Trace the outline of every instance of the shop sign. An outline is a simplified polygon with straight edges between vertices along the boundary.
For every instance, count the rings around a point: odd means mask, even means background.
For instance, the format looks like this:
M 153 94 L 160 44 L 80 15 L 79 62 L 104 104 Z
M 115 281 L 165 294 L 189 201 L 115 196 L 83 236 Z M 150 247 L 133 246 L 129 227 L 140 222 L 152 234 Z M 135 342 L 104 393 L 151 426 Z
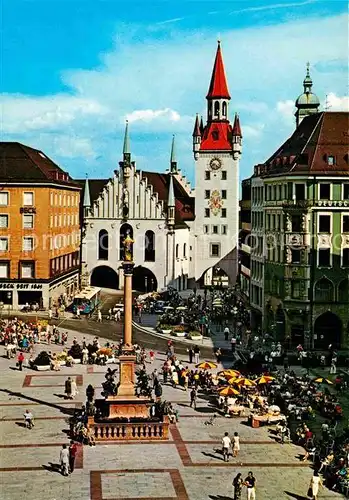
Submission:
M 16 283 L 0 283 L 0 290 L 42 290 L 43 286 L 42 284 L 36 284 Z

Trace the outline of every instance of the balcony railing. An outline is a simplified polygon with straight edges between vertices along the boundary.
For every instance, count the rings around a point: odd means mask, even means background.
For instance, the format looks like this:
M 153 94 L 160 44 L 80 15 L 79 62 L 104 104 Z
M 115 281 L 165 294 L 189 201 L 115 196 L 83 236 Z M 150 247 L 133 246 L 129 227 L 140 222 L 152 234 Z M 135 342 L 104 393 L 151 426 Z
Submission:
M 283 208 L 294 209 L 307 209 L 313 206 L 313 201 L 311 200 L 300 200 L 294 199 L 296 200 L 284 200 L 282 204 Z
M 88 426 L 92 433 L 96 441 L 111 441 L 109 440 L 117 441 L 140 440 L 167 440 L 169 435 L 169 422 L 168 417 L 165 416 L 163 422 L 125 423 L 112 423 L 106 422 L 98 423 L 94 422 L 93 418 L 89 419 Z

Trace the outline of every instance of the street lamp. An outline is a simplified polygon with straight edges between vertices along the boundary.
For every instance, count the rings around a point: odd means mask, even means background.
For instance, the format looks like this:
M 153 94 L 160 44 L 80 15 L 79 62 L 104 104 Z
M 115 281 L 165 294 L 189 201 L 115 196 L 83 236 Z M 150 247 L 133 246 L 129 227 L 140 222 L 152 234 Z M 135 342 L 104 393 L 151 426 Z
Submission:
M 145 290 L 146 294 L 148 290 L 148 278 L 149 277 L 145 276 Z

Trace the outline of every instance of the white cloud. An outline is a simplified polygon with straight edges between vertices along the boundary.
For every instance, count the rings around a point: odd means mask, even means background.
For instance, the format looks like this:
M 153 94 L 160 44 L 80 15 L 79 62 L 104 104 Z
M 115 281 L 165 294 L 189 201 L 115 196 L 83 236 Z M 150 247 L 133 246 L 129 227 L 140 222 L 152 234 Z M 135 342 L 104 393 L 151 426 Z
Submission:
M 284 100 L 286 101 L 281 101 L 277 102 L 276 108 L 277 112 L 281 114 L 284 118 L 288 119 L 293 119 L 293 117 L 295 110 L 295 104 L 293 100 Z
M 34 97 L 22 95 L 16 95 L 6 94 L 1 97 L 2 121 L 2 131 L 5 133 L 23 133 L 27 131 L 60 129 L 69 125 L 76 120 L 81 120 L 88 119 L 97 115 L 102 115 L 107 112 L 106 108 L 96 101 L 63 94 L 59 95 L 40 97 Z
M 138 121 L 149 122 L 160 119 L 167 119 L 171 121 L 176 122 L 181 119 L 179 113 L 169 108 L 164 108 L 166 109 L 154 110 L 150 109 L 136 110 L 126 115 L 126 118 L 130 123 Z
M 344 111 L 348 112 L 349 110 L 349 97 L 347 96 L 341 96 L 343 97 L 337 96 L 334 92 L 330 92 L 327 96 L 327 97 L 323 105 L 324 109 L 328 109 L 330 111 Z

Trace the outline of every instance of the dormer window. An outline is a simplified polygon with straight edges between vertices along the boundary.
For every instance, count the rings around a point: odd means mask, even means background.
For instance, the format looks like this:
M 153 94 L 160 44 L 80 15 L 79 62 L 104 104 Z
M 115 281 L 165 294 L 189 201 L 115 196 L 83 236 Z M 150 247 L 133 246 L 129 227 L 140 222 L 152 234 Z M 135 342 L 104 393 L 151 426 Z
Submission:
M 328 155 L 327 158 L 327 164 L 330 166 L 334 166 L 335 164 L 335 156 L 331 155 Z
M 219 132 L 216 130 L 212 132 L 212 136 L 213 140 L 217 141 L 218 139 L 219 141 Z

